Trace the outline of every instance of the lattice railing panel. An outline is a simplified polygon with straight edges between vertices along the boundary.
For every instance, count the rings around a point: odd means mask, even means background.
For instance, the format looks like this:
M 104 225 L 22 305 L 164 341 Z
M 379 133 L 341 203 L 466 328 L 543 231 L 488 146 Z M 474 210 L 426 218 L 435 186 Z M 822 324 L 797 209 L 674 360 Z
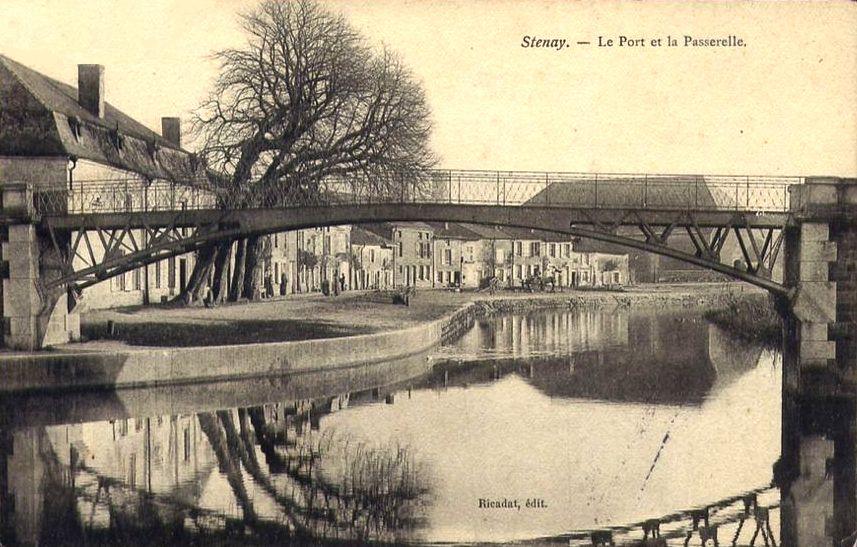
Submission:
M 312 184 L 301 181 L 278 184 L 249 184 L 239 190 L 217 187 L 208 182 L 203 184 L 157 181 L 149 183 L 138 180 L 77 182 L 71 190 L 36 193 L 36 210 L 47 215 L 225 208 L 229 209 L 287 207 L 340 203 L 359 204 L 384 203 L 440 203 L 470 205 L 538 206 L 600 209 L 703 210 L 785 212 L 789 206 L 789 187 L 804 181 L 797 177 L 757 177 L 635 174 L 599 174 L 436 170 L 417 174 L 401 175 L 391 174 L 370 179 L 363 177 L 334 177 Z

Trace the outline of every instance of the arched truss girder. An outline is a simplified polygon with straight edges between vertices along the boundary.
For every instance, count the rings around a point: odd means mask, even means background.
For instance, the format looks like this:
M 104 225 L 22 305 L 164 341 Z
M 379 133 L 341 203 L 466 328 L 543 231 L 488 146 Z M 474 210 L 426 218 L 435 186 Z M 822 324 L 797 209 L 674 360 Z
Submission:
M 304 228 L 395 221 L 425 221 L 458 222 L 549 231 L 605 242 L 669 257 L 715 271 L 760 287 L 778 296 L 789 296 L 789 289 L 769 278 L 783 242 L 783 234 L 790 221 L 787 215 L 766 215 L 742 213 L 669 211 L 603 210 L 596 211 L 537 207 L 504 207 L 477 205 L 413 206 L 376 206 L 343 206 L 231 211 L 203 211 L 163 212 L 156 216 L 139 214 L 81 215 L 43 220 L 42 227 L 49 232 L 55 256 L 63 257 L 60 263 L 51 265 L 57 273 L 44 282 L 47 288 L 66 286 L 80 290 L 144 265 L 196 250 L 211 243 Z M 734 235 L 744 258 L 745 269 L 719 262 L 720 252 L 729 235 Z M 671 238 L 678 231 L 685 231 L 696 249 L 693 254 L 669 245 Z M 619 227 L 637 228 L 642 238 L 617 234 Z M 99 257 L 93 239 L 103 251 Z

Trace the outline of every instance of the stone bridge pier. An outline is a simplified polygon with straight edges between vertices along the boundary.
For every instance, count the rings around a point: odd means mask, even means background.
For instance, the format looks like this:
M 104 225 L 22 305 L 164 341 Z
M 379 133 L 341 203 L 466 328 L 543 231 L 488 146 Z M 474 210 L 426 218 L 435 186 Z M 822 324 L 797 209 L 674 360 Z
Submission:
M 782 493 L 781 544 L 785 546 L 838 545 L 857 530 L 857 474 L 855 466 L 857 420 L 854 407 L 857 382 L 857 179 L 808 178 L 805 184 L 791 187 L 791 209 L 795 223 L 786 231 L 784 282 L 792 292 L 790 302 L 781 304 L 784 321 L 783 376 L 782 458 L 775 468 L 775 476 Z
M 66 288 L 46 289 L 44 281 L 61 277 L 63 260 L 56 256 L 56 247 L 52 243 L 49 235 L 40 231 L 34 204 L 32 182 L 20 183 L 3 183 L 2 188 L 2 203 L 3 215 L 9 222 L 3 227 L 0 269 L 2 273 L 2 293 L 3 345 L 9 349 L 34 350 L 79 339 L 80 334 L 79 315 L 71 311 L 75 302 Z M 68 248 L 68 241 L 60 242 L 59 248 Z

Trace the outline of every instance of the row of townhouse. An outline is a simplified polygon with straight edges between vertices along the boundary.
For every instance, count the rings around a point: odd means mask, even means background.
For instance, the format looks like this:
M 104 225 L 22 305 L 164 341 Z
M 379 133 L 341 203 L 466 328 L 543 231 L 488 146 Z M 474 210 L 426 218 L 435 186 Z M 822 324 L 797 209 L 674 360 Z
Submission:
M 275 294 L 284 295 L 321 290 L 324 283 L 344 282 L 347 289 L 380 289 L 410 286 L 420 288 L 445 287 L 480 288 L 491 278 L 496 278 L 502 287 L 519 287 L 536 275 L 554 278 L 556 285 L 564 287 L 625 285 L 629 282 L 628 255 L 575 250 L 574 243 L 569 237 L 547 232 L 456 223 L 393 222 L 311 229 L 272 235 L 271 256 L 265 259 L 260 275 L 271 278 Z
M 474 288 L 483 287 L 492 276 L 504 287 L 520 287 L 525 281 L 537 275 L 554 278 L 556 285 L 566 287 L 623 285 L 629 282 L 627 255 L 575 251 L 570 238 L 547 232 L 454 223 L 386 223 L 352 227 L 352 252 L 362 258 L 352 262 L 354 288 L 416 287 L 453 287 Z

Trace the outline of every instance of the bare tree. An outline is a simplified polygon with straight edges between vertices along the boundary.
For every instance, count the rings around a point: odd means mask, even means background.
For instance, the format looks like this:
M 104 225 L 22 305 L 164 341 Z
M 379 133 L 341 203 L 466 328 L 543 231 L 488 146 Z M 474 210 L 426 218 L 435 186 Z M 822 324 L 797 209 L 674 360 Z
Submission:
M 201 154 L 210 168 L 224 174 L 218 194 L 224 207 L 280 206 L 325 202 L 346 191 L 350 195 L 396 196 L 422 181 L 424 174 L 436 161 L 429 148 L 430 116 L 422 88 L 396 55 L 385 49 L 375 52 L 342 16 L 332 12 L 312 0 L 265 0 L 253 11 L 240 16 L 247 38 L 246 46 L 216 53 L 222 69 L 211 93 L 195 114 L 194 128 L 202 144 Z M 260 235 L 239 243 L 229 298 L 253 297 L 258 281 Z M 216 279 L 225 279 L 223 270 L 232 246 L 229 242 L 200 251 L 193 281 L 182 296 L 186 302 L 198 297 L 212 270 Z M 225 283 L 215 283 L 218 294 L 223 292 Z

